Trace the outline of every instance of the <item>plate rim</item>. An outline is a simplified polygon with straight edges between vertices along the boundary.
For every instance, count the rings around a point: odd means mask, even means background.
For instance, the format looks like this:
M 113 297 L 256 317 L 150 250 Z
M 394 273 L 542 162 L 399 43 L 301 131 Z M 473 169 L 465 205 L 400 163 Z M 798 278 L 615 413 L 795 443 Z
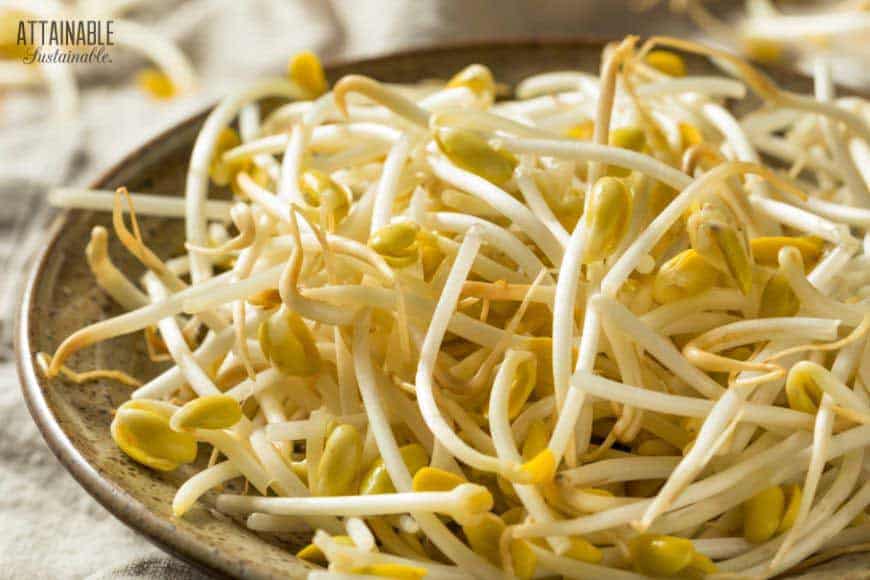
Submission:
M 208 542 L 178 536 L 171 521 L 156 514 L 124 489 L 99 473 L 77 448 L 61 427 L 47 401 L 34 360 L 29 334 L 34 306 L 33 299 L 36 283 L 42 276 L 48 260 L 54 251 L 64 226 L 76 210 L 64 209 L 54 218 L 47 231 L 45 245 L 32 256 L 26 280 L 17 303 L 13 332 L 16 368 L 26 406 L 51 452 L 82 488 L 115 518 L 165 552 L 191 565 L 200 571 L 214 577 L 248 577 L 257 578 L 262 576 L 255 567 L 240 569 L 236 560 L 227 559 Z M 409 48 L 380 55 L 326 60 L 324 67 L 328 75 L 335 69 L 408 58 L 419 55 L 461 50 L 500 48 L 571 47 L 601 48 L 613 38 L 585 36 L 548 38 L 531 36 L 527 37 L 496 39 L 470 39 Z M 202 122 L 216 104 L 212 103 L 201 111 L 169 127 L 135 147 L 101 173 L 88 187 L 96 189 L 103 188 L 148 148 L 195 124 Z

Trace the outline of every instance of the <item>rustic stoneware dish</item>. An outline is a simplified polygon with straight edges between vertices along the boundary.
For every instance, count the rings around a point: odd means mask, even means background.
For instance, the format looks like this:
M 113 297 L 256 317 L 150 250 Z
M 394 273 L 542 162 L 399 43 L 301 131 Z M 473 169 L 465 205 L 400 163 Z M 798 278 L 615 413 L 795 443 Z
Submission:
M 110 214 L 87 211 L 68 211 L 60 214 L 47 234 L 44 248 L 37 258 L 21 301 L 17 333 L 18 369 L 29 409 L 52 451 L 81 485 L 108 510 L 166 551 L 215 576 L 254 579 L 277 578 L 304 578 L 309 568 L 292 555 L 308 538 L 260 536 L 213 509 L 214 493 L 181 520 L 171 515 L 171 502 L 176 489 L 192 472 L 192 466 L 169 474 L 155 472 L 131 461 L 116 448 L 108 432 L 113 410 L 129 397 L 129 388 L 104 380 L 77 386 L 60 378 L 48 383 L 35 367 L 34 357 L 37 352 L 53 352 L 62 339 L 83 326 L 121 312 L 96 286 L 85 261 L 84 250 L 92 226 L 103 225 L 111 230 Z M 597 71 L 603 42 L 572 40 L 473 44 L 416 51 L 329 67 L 330 81 L 352 72 L 392 82 L 412 82 L 430 78 L 446 78 L 465 65 L 476 61 L 490 66 L 498 80 L 511 85 L 530 74 L 563 69 Z M 139 148 L 93 185 L 99 188 L 129 187 L 133 191 L 181 195 L 191 147 L 205 114 L 187 121 Z M 142 379 L 154 376 L 164 368 L 148 360 L 141 332 L 99 344 L 76 354 L 69 364 L 78 370 L 99 367 L 123 369 Z M 183 220 L 141 219 L 146 242 L 164 258 L 182 250 Z M 803 577 L 870 578 L 870 558 L 855 554 L 816 568 Z M 118 267 L 138 278 L 143 269 L 114 239 L 109 250 Z M 790 88 L 805 91 L 812 89 L 809 80 L 786 73 L 776 73 L 777 81 Z M 711 67 L 700 59 L 689 63 L 699 73 Z

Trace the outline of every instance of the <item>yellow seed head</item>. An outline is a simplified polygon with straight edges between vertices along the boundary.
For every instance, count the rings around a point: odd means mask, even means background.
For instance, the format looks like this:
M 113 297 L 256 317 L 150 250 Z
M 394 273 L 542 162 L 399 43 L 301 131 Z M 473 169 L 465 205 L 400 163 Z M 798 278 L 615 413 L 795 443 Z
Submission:
M 382 458 L 378 458 L 372 465 L 363 477 L 360 486 L 360 495 L 392 493 L 396 491 Z M 412 476 L 416 474 L 420 469 L 428 465 L 429 459 L 425 449 L 419 444 L 415 443 L 400 447 L 400 453 L 405 464 Z
M 707 203 L 689 217 L 687 227 L 692 248 L 721 270 L 729 274 L 743 294 L 747 294 L 751 288 L 753 265 L 745 233 L 734 225 L 735 221 L 729 211 L 723 207 Z
M 527 580 L 534 577 L 537 564 L 537 557 L 526 540 L 518 539 L 513 539 L 510 543 L 510 548 L 509 548 L 514 575 L 521 580 Z
M 771 277 L 767 282 L 761 296 L 759 308 L 759 317 L 786 317 L 793 316 L 798 312 L 800 305 L 799 300 L 785 276 L 778 272 Z
M 157 69 L 149 68 L 138 73 L 137 78 L 137 83 L 140 89 L 145 92 L 153 98 L 159 100 L 168 100 L 174 97 L 177 93 L 176 88 L 170 77 Z
M 678 123 L 678 127 L 681 137 L 683 148 L 686 149 L 693 146 L 701 144 L 703 141 L 703 135 L 698 127 L 692 124 L 684 122 Z
M 678 573 L 690 565 L 693 559 L 695 552 L 692 542 L 688 539 L 671 536 L 648 534 L 641 534 L 630 541 L 630 551 L 634 565 L 639 572 L 652 576 L 672 576 Z
M 292 376 L 312 376 L 318 373 L 321 367 L 321 359 L 312 333 L 300 316 L 294 312 L 283 309 L 274 313 L 260 325 L 258 335 L 260 346 L 264 354 L 271 364 L 282 373 Z
M 278 306 L 282 303 L 279 291 L 276 289 L 268 289 L 252 295 L 247 298 L 247 302 L 256 307 L 266 309 L 271 309 Z
M 350 495 L 354 493 L 362 456 L 362 438 L 356 427 L 346 424 L 342 424 L 335 427 L 327 438 L 318 471 L 319 491 L 322 495 L 329 496 Z
M 694 555 L 693 559 L 687 570 L 692 578 L 700 576 L 702 577 L 707 575 L 716 573 L 718 570 L 716 566 L 710 558 L 697 552 Z
M 491 70 L 486 66 L 479 64 L 473 64 L 468 66 L 459 72 L 450 79 L 447 84 L 447 88 L 460 87 L 465 86 L 478 96 L 488 100 L 494 99 L 495 91 L 495 82 Z
M 462 529 L 469 545 L 475 553 L 485 558 L 495 566 L 501 566 L 501 559 L 499 547 L 499 542 L 502 534 L 506 528 L 505 522 L 498 516 L 488 512 L 475 521 L 463 526 Z
M 549 483 L 553 478 L 557 467 L 554 454 L 549 448 L 545 448 L 531 459 L 525 462 L 520 469 L 525 479 L 522 483 L 537 484 Z
M 442 153 L 454 164 L 489 181 L 498 186 L 502 185 L 511 178 L 518 163 L 517 159 L 512 153 L 496 149 L 490 145 L 487 141 L 472 131 L 450 128 L 439 128 L 435 134 L 435 140 Z
M 194 399 L 175 412 L 170 421 L 171 427 L 176 430 L 201 429 L 224 429 L 234 426 L 242 417 L 242 410 L 237 400 L 227 395 L 208 395 Z
M 353 200 L 350 192 L 343 186 L 331 178 L 327 173 L 314 169 L 306 169 L 301 177 L 299 185 L 303 197 L 306 203 L 313 208 L 322 208 L 329 214 L 333 215 L 336 223 L 341 221 L 348 213 Z
M 787 377 L 785 389 L 789 405 L 792 409 L 806 413 L 815 414 L 818 410 L 822 396 L 822 392 L 811 375 L 803 365 L 797 364 L 791 368 Z
M 412 489 L 417 492 L 440 491 L 449 491 L 466 482 L 464 478 L 451 472 L 446 471 L 439 468 L 431 467 L 423 467 L 414 475 L 412 483 Z
M 572 126 L 565 132 L 565 136 L 580 140 L 590 140 L 594 134 L 594 121 L 587 119 L 578 124 Z
M 525 461 L 529 461 L 545 449 L 549 440 L 549 431 L 544 421 L 540 419 L 536 419 L 530 425 L 522 449 L 522 456 Z
M 383 577 L 395 580 L 419 580 L 425 577 L 427 573 L 427 569 L 422 567 L 399 563 L 374 563 L 352 569 L 353 573 L 362 575 Z
M 481 485 L 469 483 L 463 483 L 458 486 L 454 490 L 458 497 L 457 501 L 454 507 L 455 513 L 452 514 L 461 524 L 466 525 L 491 510 L 494 504 L 494 499 L 492 493 L 485 487 Z
M 767 236 L 754 238 L 750 242 L 753 256 L 757 264 L 772 267 L 777 267 L 779 263 L 778 256 L 781 249 L 790 246 L 795 247 L 801 253 L 805 267 L 810 267 L 821 257 L 825 243 L 822 239 L 812 236 L 793 237 L 785 236 Z
M 635 450 L 635 453 L 642 456 L 672 456 L 679 455 L 679 450 L 662 439 L 647 439 L 638 445 Z
M 569 549 L 563 555 L 563 556 L 584 562 L 596 564 L 602 561 L 603 555 L 599 549 L 586 539 L 581 537 L 571 537 Z
M 304 51 L 298 53 L 292 57 L 288 65 L 288 77 L 301 88 L 308 98 L 313 99 L 327 92 L 329 87 L 327 82 L 322 64 L 316 55 L 309 51 Z
M 629 189 L 622 180 L 612 177 L 602 177 L 593 186 L 588 210 L 584 217 L 587 230 L 587 238 L 583 262 L 587 264 L 604 259 L 612 253 L 618 246 L 627 232 L 632 209 L 632 197 Z
M 705 291 L 715 286 L 719 279 L 719 272 L 694 249 L 688 249 L 675 256 L 663 264 L 655 276 L 653 283 L 653 298 L 661 304 L 665 304 L 690 297 Z
M 774 64 L 782 60 L 784 51 L 783 45 L 776 41 L 757 38 L 747 38 L 743 40 L 743 51 L 749 58 L 763 64 Z
M 372 235 L 369 241 L 369 246 L 382 256 L 392 267 L 404 267 L 416 262 L 419 254 L 419 249 L 416 241 L 420 228 L 415 223 L 402 221 L 390 224 L 379 229 Z
M 778 486 L 772 486 L 763 490 L 745 502 L 743 506 L 743 518 L 744 536 L 748 542 L 761 543 L 771 538 L 776 532 L 780 524 L 785 508 L 785 498 L 782 488 Z
M 312 543 L 307 545 L 296 553 L 296 557 L 309 562 L 320 565 L 324 565 L 328 564 L 325 554 L 321 551 L 319 547 Z M 345 546 L 355 546 L 350 536 L 342 535 L 340 536 L 333 536 L 332 539 L 335 543 Z
M 644 60 L 650 66 L 665 74 L 676 77 L 681 77 L 686 75 L 686 65 L 682 58 L 678 55 L 672 52 L 664 50 L 653 50 L 648 53 Z
M 246 168 L 246 163 L 225 163 L 222 159 L 223 154 L 241 144 L 241 140 L 237 132 L 231 128 L 224 128 L 219 134 L 214 149 L 211 161 L 209 167 L 209 175 L 211 179 L 216 185 L 225 186 L 234 181 L 237 174 Z
M 514 419 L 522 410 L 525 404 L 535 387 L 537 380 L 537 364 L 535 358 L 530 358 L 520 363 L 511 385 L 508 406 L 509 418 Z
M 642 151 L 646 144 L 646 138 L 644 132 L 640 127 L 632 126 L 627 126 L 610 131 L 609 137 L 609 145 L 637 152 Z M 618 177 L 626 177 L 631 173 L 630 169 L 612 166 L 608 166 L 607 172 L 609 176 Z
M 792 484 L 785 487 L 784 491 L 786 502 L 786 506 L 779 525 L 777 529 L 777 533 L 781 533 L 787 531 L 793 526 L 798 514 L 802 497 L 802 488 L 796 484 Z
M 501 519 L 508 525 L 516 525 L 521 523 L 526 519 L 527 514 L 524 508 L 518 506 L 509 509 L 501 514 Z
M 122 405 L 117 411 L 111 425 L 111 434 L 115 442 L 124 453 L 139 463 L 161 471 L 170 471 L 183 464 L 192 462 L 196 458 L 197 450 L 196 440 L 189 434 L 174 431 L 170 428 L 168 418 L 164 415 L 132 406 Z

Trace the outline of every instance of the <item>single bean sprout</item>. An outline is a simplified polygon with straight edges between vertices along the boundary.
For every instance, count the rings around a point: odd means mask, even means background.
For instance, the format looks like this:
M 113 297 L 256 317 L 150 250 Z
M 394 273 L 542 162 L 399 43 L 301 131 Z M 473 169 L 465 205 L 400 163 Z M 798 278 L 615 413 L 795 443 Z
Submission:
M 869 504 L 860 469 L 869 440 L 870 220 L 863 167 L 870 111 L 861 99 L 835 100 L 825 66 L 818 67 L 820 100 L 783 91 L 743 60 L 694 43 L 658 37 L 639 50 L 631 38 L 605 51 L 601 79 L 576 70 L 538 75 L 520 83 L 517 100 L 497 100 L 490 69 L 472 64 L 448 81 L 408 87 L 350 75 L 330 90 L 317 58 L 308 52 L 291 61 L 289 81 L 268 79 L 221 102 L 208 117 L 193 148 L 184 201 L 143 193 L 58 190 L 52 197 L 61 206 L 113 212 L 114 236 L 147 270 L 141 280 L 126 276 L 109 258 L 109 231 L 94 227 L 86 254 L 98 286 L 127 312 L 77 331 L 38 361 L 46 376 L 72 382 L 117 380 L 138 387 L 115 414 L 111 433 L 124 454 L 150 468 L 167 471 L 194 461 L 198 441 L 214 448 L 212 462 L 180 487 L 172 511 L 182 518 L 211 490 L 222 487 L 216 506 L 258 532 L 317 532 L 298 557 L 328 570 L 311 578 L 475 578 L 702 576 L 723 572 L 767 578 L 835 550 L 856 549 L 870 537 L 852 522 Z M 104 340 L 143 330 L 153 356 L 173 362 L 171 368 L 142 385 L 118 369 L 75 372 L 76 353 Z M 186 219 L 185 250 L 166 259 L 151 251 L 136 216 Z M 738 79 L 690 76 L 677 49 L 710 57 Z M 742 97 L 746 86 L 767 101 L 762 108 L 736 118 L 722 100 Z M 257 101 L 277 97 L 306 99 L 279 107 L 260 121 Z

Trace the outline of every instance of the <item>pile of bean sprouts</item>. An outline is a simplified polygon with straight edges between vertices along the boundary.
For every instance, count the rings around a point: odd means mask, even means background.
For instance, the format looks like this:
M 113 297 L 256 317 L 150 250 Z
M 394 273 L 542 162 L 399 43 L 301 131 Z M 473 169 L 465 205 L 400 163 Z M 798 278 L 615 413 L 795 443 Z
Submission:
M 735 47 L 754 60 L 765 63 L 791 61 L 802 67 L 811 67 L 816 56 L 825 55 L 831 58 L 836 75 L 844 82 L 859 86 L 868 82 L 863 71 L 870 60 L 869 40 L 870 36 L 870 12 L 865 0 L 836 0 L 797 2 L 777 2 L 773 0 L 744 0 L 743 8 L 736 17 L 723 21 L 709 9 L 707 0 L 671 0 L 670 4 L 675 10 L 689 16 L 708 37 Z M 652 4 L 641 0 L 641 6 Z
M 731 54 L 663 36 L 640 44 L 633 36 L 605 48 L 599 76 L 580 71 L 547 72 L 522 80 L 508 100 L 486 66 L 473 64 L 446 81 L 396 86 L 353 74 L 328 87 L 317 58 L 307 52 L 291 60 L 290 79 L 267 79 L 221 101 L 205 120 L 193 147 L 183 199 L 138 193 L 64 189 L 52 195 L 58 206 L 112 210 L 115 236 L 148 270 L 138 281 L 117 270 L 107 252 L 109 231 L 94 227 L 86 256 L 98 285 L 127 312 L 74 332 L 39 362 L 49 378 L 120 380 L 136 387 L 112 421 L 112 436 L 129 457 L 153 469 L 172 470 L 195 459 L 199 442 L 212 447 L 209 465 L 180 486 L 172 507 L 180 518 L 209 490 L 219 490 L 216 507 L 264 533 L 312 532 L 312 542 L 298 556 L 315 564 L 309 578 L 641 578 L 646 576 L 766 578 L 868 546 L 870 395 L 870 103 L 835 94 L 827 61 L 817 61 L 814 96 L 788 92 Z M 173 365 L 143 384 L 120 369 L 73 370 L 71 355 L 104 340 L 142 331 L 152 357 Z M 157 257 L 139 231 L 136 214 L 185 219 L 186 254 Z M 680 52 L 707 56 L 728 75 L 691 75 Z M 750 93 L 762 104 L 737 119 L 727 106 Z M 291 101 L 267 112 L 260 101 L 269 97 Z M 243 480 L 245 493 L 228 493 L 223 483 Z M 213 200 L 210 192 L 233 193 L 232 201 Z

